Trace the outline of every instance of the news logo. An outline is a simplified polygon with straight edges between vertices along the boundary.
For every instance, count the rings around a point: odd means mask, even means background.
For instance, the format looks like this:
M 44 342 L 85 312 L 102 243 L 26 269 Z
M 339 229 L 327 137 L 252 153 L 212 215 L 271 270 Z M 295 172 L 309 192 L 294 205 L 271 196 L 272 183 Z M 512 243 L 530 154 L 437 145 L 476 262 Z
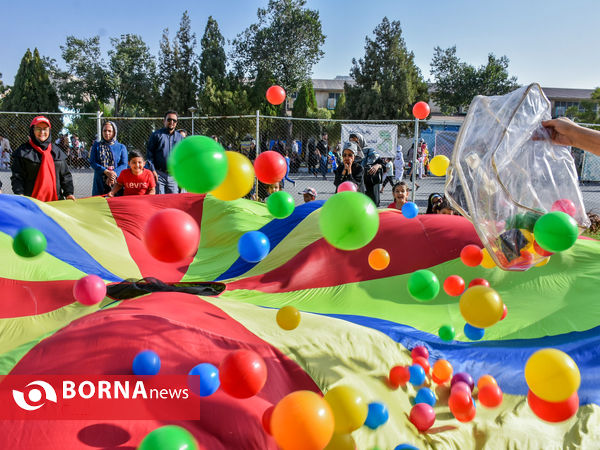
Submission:
M 38 380 L 31 382 L 25 386 L 26 388 L 32 386 L 38 386 L 42 389 L 33 388 L 28 391 L 26 400 L 25 393 L 17 390 L 12 391 L 14 402 L 21 408 L 27 411 L 33 411 L 42 407 L 46 402 L 46 400 L 57 403 L 57 395 L 53 387 L 45 381 Z

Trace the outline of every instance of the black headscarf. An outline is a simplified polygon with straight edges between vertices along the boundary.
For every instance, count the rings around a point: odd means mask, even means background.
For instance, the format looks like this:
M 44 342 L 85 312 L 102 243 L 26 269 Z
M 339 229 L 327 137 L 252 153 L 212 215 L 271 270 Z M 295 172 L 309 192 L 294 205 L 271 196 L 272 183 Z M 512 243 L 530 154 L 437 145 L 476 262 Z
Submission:
M 35 137 L 34 130 L 34 125 L 31 125 L 29 131 L 29 136 L 32 142 L 43 150 L 46 150 L 48 147 L 52 142 L 51 129 L 49 129 L 49 132 L 48 137 L 45 141 L 41 142 Z

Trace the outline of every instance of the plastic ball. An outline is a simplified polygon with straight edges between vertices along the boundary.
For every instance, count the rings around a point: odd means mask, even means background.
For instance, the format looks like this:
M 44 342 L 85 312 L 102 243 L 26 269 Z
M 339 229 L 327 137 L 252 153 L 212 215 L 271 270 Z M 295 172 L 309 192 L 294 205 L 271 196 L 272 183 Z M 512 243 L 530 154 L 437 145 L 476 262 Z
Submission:
M 283 329 L 288 331 L 297 328 L 300 323 L 301 319 L 301 315 L 297 308 L 290 305 L 280 308 L 276 316 L 277 325 Z
M 34 257 L 44 252 L 47 246 L 47 241 L 43 233 L 37 229 L 32 227 L 25 227 L 20 229 L 14 237 L 13 242 L 13 251 L 18 255 L 22 257 L 28 257 L 26 258 Z
M 389 413 L 387 408 L 385 404 L 378 402 L 373 402 L 368 405 L 368 412 L 367 417 L 364 424 L 371 429 L 375 429 L 384 424 L 388 421 L 389 417 Z
M 419 389 L 416 395 L 415 400 L 415 404 L 424 403 L 428 404 L 433 407 L 436 402 L 436 398 L 434 393 L 430 388 L 424 387 Z
M 278 402 L 273 411 L 271 419 L 271 432 L 279 447 L 284 450 L 323 449 L 331 440 L 334 430 L 334 417 L 331 409 L 327 402 L 319 395 L 311 391 L 296 391 L 287 395 Z
M 224 180 L 220 185 L 209 193 L 219 199 L 225 201 L 231 201 L 243 197 L 251 191 L 254 183 L 254 168 L 251 161 L 244 155 L 238 152 L 232 151 L 226 151 L 225 153 L 228 163 L 228 167 L 227 174 Z
M 160 370 L 161 366 L 161 362 L 160 358 L 157 353 L 151 350 L 145 350 L 138 353 L 135 357 L 132 363 L 132 370 L 135 375 L 156 375 Z
M 287 163 L 284 157 L 279 152 L 271 151 L 266 151 L 259 154 L 255 160 L 254 165 L 254 169 L 258 180 L 266 184 L 272 184 L 281 181 L 287 172 Z
M 501 388 L 496 384 L 487 384 L 480 388 L 479 387 L 478 395 L 478 399 L 481 404 L 486 407 L 490 408 L 494 408 L 499 406 L 502 402 L 503 398 L 503 394 Z
M 273 105 L 280 105 L 285 101 L 286 97 L 286 91 L 282 87 L 277 85 L 273 85 L 267 89 L 266 94 L 266 98 L 269 103 Z
M 387 268 L 390 262 L 390 258 L 389 253 L 384 249 L 378 248 L 371 251 L 368 256 L 368 262 L 371 268 L 375 270 L 383 270 Z
M 572 246 L 577 240 L 579 233 L 577 224 L 573 218 L 567 214 L 561 211 L 555 211 L 543 215 L 536 223 L 534 229 L 535 240 L 541 248 L 551 252 L 558 252 L 566 250 Z
M 266 257 L 270 250 L 270 242 L 267 236 L 263 233 L 259 231 L 250 231 L 243 234 L 238 241 L 238 253 L 242 259 L 250 263 L 257 263 Z
M 444 383 L 450 380 L 453 372 L 453 368 L 450 362 L 441 358 L 440 360 L 436 361 L 433 366 L 432 375 L 436 377 L 438 381 L 438 384 Z
M 426 359 L 427 361 L 429 358 L 429 353 L 428 348 L 422 345 L 419 345 L 414 347 L 411 351 L 411 358 L 422 357 Z
M 154 214 L 147 222 L 144 229 L 144 242 L 147 249 L 152 256 L 159 261 L 171 263 L 180 261 L 194 256 L 197 251 L 200 238 L 200 231 L 197 223 L 193 217 L 181 210 L 177 209 L 168 208 Z
M 408 444 L 404 443 L 406 444 L 400 444 L 395 447 L 394 450 L 419 450 L 418 448 L 412 445 Z
M 221 185 L 228 175 L 228 159 L 222 146 L 210 137 L 197 135 L 189 137 L 179 142 L 173 149 L 167 161 L 169 172 L 181 187 L 192 193 L 206 193 L 214 190 Z
M 535 253 L 537 253 L 539 256 L 546 257 L 552 256 L 555 253 L 547 251 L 541 248 L 538 243 L 534 241 L 534 243 L 533 245 Z
M 268 196 L 266 200 L 267 209 L 274 217 L 279 219 L 283 219 L 291 215 L 295 209 L 295 205 L 293 197 L 288 192 L 282 191 L 278 191 Z
M 496 379 L 492 376 L 488 374 L 481 376 L 478 381 L 477 384 L 478 389 L 480 389 L 484 386 L 490 384 L 497 385 L 497 383 Z
M 359 428 L 364 424 L 368 414 L 368 406 L 364 398 L 357 389 L 347 386 L 336 386 L 328 391 L 323 398 L 329 405 L 334 416 L 335 428 L 335 433 L 349 433 Z
M 371 199 L 360 192 L 343 191 L 331 196 L 320 209 L 319 226 L 324 237 L 329 244 L 341 250 L 354 250 L 364 247 L 375 237 L 379 228 L 379 214 L 375 205 Z
M 562 402 L 568 399 L 572 394 L 578 390 L 581 379 L 579 370 L 574 360 L 567 354 L 559 350 L 551 348 L 547 348 L 539 350 L 530 356 L 525 366 L 525 378 L 530 390 L 538 397 L 549 402 Z
M 500 320 L 504 320 L 506 318 L 507 314 L 507 307 L 505 303 L 503 306 L 503 312 Z
M 555 423 L 561 422 L 567 420 L 572 417 L 577 413 L 579 406 L 579 400 L 578 393 L 574 392 L 567 400 L 560 402 L 550 402 L 543 400 L 535 395 L 530 389 L 528 392 L 527 399 L 529 406 L 536 416 L 545 421 Z
M 465 336 L 469 339 L 473 341 L 477 341 L 482 339 L 483 338 L 485 334 L 485 330 L 482 328 L 478 328 L 473 326 L 468 323 L 466 323 L 463 329 Z
M 569 199 L 559 199 L 553 203 L 551 207 L 551 211 L 561 211 L 567 214 L 572 217 L 576 217 L 577 209 L 574 202 Z
M 415 271 L 411 274 L 408 280 L 408 291 L 412 297 L 419 301 L 429 301 L 433 299 L 438 295 L 440 287 L 437 276 L 432 272 L 425 269 Z
M 455 275 L 451 275 L 445 279 L 443 284 L 443 288 L 446 293 L 451 296 L 460 296 L 464 292 L 465 288 L 465 283 L 462 277 Z
M 87 305 L 94 305 L 102 301 L 106 295 L 106 286 L 103 280 L 99 276 L 92 274 L 81 278 L 73 285 L 73 296 L 80 304 Z
M 430 160 L 429 164 L 429 168 L 432 174 L 436 176 L 445 176 L 447 172 L 448 168 L 450 164 L 450 160 L 446 156 L 442 155 L 437 155 Z
M 221 363 L 219 367 L 219 377 L 223 391 L 235 398 L 243 399 L 252 397 L 262 390 L 267 378 L 267 367 L 262 357 L 253 351 L 241 349 L 232 352 L 227 355 Z
M 197 441 L 191 433 L 184 428 L 174 425 L 167 425 L 156 429 L 146 435 L 136 450 L 198 450 L 199 448 Z
M 347 181 L 343 182 L 338 186 L 337 191 L 338 192 L 348 191 L 357 192 L 358 188 L 356 184 L 351 181 Z
M 462 382 L 468 385 L 471 391 L 474 389 L 474 381 L 470 374 L 469 374 L 465 372 L 457 372 L 452 378 L 451 382 L 451 386 L 455 386 L 454 385 L 459 382 Z
M 264 411 L 262 417 L 261 416 L 261 421 L 263 428 L 268 435 L 272 435 L 271 428 L 271 422 L 272 416 L 275 406 L 276 405 L 271 405 Z
M 470 395 L 472 394 L 472 390 L 468 384 L 463 381 L 459 381 L 452 384 L 451 385 L 451 393 L 455 391 L 463 391 L 469 394 Z
M 453 415 L 455 416 L 458 414 L 464 414 L 468 412 L 473 406 L 471 393 L 461 390 L 456 390 L 452 391 L 448 400 L 448 405 Z
M 471 267 L 475 267 L 482 263 L 483 255 L 482 249 L 478 246 L 473 244 L 468 244 L 461 250 L 460 257 L 462 262 L 467 266 Z
M 430 109 L 429 105 L 425 102 L 424 101 L 420 101 L 416 103 L 415 103 L 412 110 L 413 116 L 418 119 L 421 120 L 425 119 L 430 113 Z
M 393 367 L 390 371 L 389 376 L 389 382 L 392 387 L 397 388 L 400 386 L 403 386 L 410 381 L 411 374 L 409 368 L 409 367 L 397 365 Z
M 468 288 L 470 288 L 473 286 L 479 285 L 487 287 L 490 287 L 490 285 L 488 281 L 482 278 L 475 278 L 469 283 Z
M 418 431 L 423 432 L 427 431 L 434 424 L 435 420 L 435 413 L 432 407 L 425 403 L 418 403 L 413 406 L 410 412 L 409 419 L 412 424 L 416 427 Z
M 201 397 L 206 397 L 215 393 L 220 386 L 219 371 L 215 365 L 208 363 L 201 363 L 191 369 L 188 375 L 188 384 L 193 392 Z
M 352 434 L 348 433 L 340 434 L 334 433 L 331 439 L 327 445 L 324 450 L 356 450 L 356 444 Z
M 404 217 L 408 219 L 412 219 L 416 217 L 418 214 L 418 207 L 415 203 L 411 202 L 406 202 L 402 207 L 401 211 Z
M 481 266 L 487 269 L 491 269 L 497 266 L 495 262 L 490 255 L 487 249 L 484 248 L 482 251 L 482 257 Z
M 458 421 L 463 423 L 467 423 L 471 421 L 475 418 L 476 414 L 476 408 L 472 401 L 470 407 L 467 411 L 454 413 L 453 414 Z
M 482 286 L 473 286 L 465 291 L 461 297 L 459 303 L 460 312 L 466 322 L 477 328 L 486 328 L 492 326 L 500 320 L 503 312 L 503 303 L 500 297 L 496 291 L 488 287 Z
M 453 326 L 448 324 L 447 324 L 440 326 L 438 333 L 440 339 L 446 342 L 449 342 L 453 340 L 455 336 L 455 330 Z
M 409 382 L 415 386 L 420 386 L 425 382 L 426 376 L 424 369 L 418 364 L 414 364 L 409 367 L 410 377 Z
M 413 358 L 413 364 L 417 364 L 421 366 L 426 374 L 428 374 L 430 370 L 430 365 L 428 359 L 425 358 L 421 356 L 417 356 Z

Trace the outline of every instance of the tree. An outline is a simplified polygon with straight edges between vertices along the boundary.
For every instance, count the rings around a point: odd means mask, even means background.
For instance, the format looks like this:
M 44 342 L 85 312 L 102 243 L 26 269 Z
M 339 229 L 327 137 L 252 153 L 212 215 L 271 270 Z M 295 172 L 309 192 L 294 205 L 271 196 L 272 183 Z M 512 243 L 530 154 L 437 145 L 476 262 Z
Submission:
M 579 106 L 572 106 L 567 109 L 565 113 L 566 116 L 577 122 L 584 123 L 600 123 L 599 107 L 600 101 L 600 88 L 596 88 L 592 94 L 591 99 L 582 101 Z
M 300 88 L 296 99 L 293 106 L 293 111 L 292 113 L 293 117 L 302 118 L 311 117 L 311 114 L 318 110 L 316 98 L 312 84 L 312 81 L 305 81 Z
M 33 54 L 28 48 L 22 59 L 11 90 L 2 103 L 3 110 L 8 111 L 56 112 L 59 112 L 59 99 L 55 88 L 51 82 L 46 68 L 42 59 L 41 59 L 37 48 L 35 48 Z
M 427 85 L 414 61 L 414 54 L 407 49 L 399 21 L 390 21 L 385 16 L 382 21 L 374 30 L 374 40 L 366 36 L 365 53 L 364 57 L 358 60 L 353 58 L 350 74 L 357 81 L 355 86 L 345 85 L 347 117 L 353 119 L 411 119 L 412 104 L 421 100 L 428 101 Z
M 431 65 L 431 72 L 434 78 L 435 86 L 432 93 L 432 97 L 441 108 L 442 113 L 449 114 L 459 112 L 468 107 L 475 95 L 500 95 L 508 93 L 518 87 L 515 77 L 510 77 L 508 73 L 509 60 L 505 55 L 497 59 L 494 54 L 489 54 L 487 64 L 478 69 L 460 60 L 456 54 L 456 46 L 446 49 L 434 48 L 434 56 Z
M 226 75 L 226 56 L 224 48 L 225 41 L 219 29 L 217 21 L 211 16 L 209 16 L 201 42 L 200 69 L 200 84 L 201 88 L 204 86 L 208 77 L 212 78 L 212 82 L 218 86 L 224 83 Z
M 336 119 L 345 119 L 347 114 L 346 107 L 346 98 L 345 93 L 342 93 L 337 102 L 336 105 L 334 112 L 334 116 L 332 116 Z

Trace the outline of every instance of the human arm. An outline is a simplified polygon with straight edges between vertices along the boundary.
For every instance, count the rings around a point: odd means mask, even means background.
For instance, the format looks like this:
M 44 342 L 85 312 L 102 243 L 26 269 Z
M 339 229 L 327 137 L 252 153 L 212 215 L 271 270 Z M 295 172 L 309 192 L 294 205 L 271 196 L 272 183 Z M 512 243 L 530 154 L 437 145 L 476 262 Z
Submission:
M 25 195 L 24 186 L 24 169 L 21 158 L 19 148 L 12 154 L 11 172 L 12 170 L 11 180 L 12 190 L 15 195 Z
M 116 193 L 118 193 L 123 187 L 123 185 L 117 182 L 116 182 L 111 190 L 107 195 L 107 197 L 114 197 Z
M 583 149 L 596 155 L 600 156 L 600 132 L 596 130 L 586 128 L 581 126 L 566 118 L 562 117 L 561 118 L 544 121 L 541 124 L 549 131 L 552 142 L 559 145 L 572 146 Z
M 59 171 L 58 175 L 62 194 L 66 199 L 75 200 L 74 191 L 74 187 L 72 175 L 65 161 L 61 164 L 59 164 Z
M 374 174 L 380 169 L 384 166 L 384 161 L 380 158 L 378 158 L 373 165 L 369 168 L 368 173 L 369 175 L 373 175 Z
M 107 169 L 100 163 L 99 156 L 99 145 L 98 141 L 95 141 L 90 151 L 90 156 L 89 161 L 90 165 L 94 171 L 101 173 L 105 173 Z
M 115 172 L 117 177 L 120 175 L 121 171 L 128 167 L 128 153 L 127 149 L 125 145 L 121 145 L 119 151 L 117 161 L 115 161 Z

